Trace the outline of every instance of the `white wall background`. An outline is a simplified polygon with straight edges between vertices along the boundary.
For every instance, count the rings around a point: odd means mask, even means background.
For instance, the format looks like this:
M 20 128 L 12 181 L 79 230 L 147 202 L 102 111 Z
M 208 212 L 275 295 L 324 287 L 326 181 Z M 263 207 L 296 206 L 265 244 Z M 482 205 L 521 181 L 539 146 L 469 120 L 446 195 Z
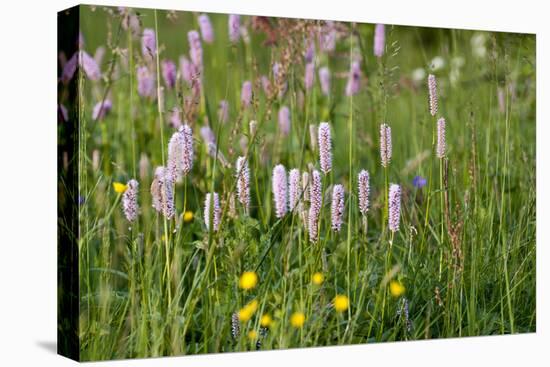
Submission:
M 55 354 L 56 326 L 56 57 L 56 12 L 76 3 L 59 0 L 41 1 L 9 0 L 2 3 L 0 26 L 0 237 L 0 366 L 68 365 L 73 363 Z M 158 364 L 196 366 L 216 365 L 245 366 L 297 365 L 324 366 L 352 365 L 455 366 L 475 365 L 500 366 L 525 366 L 548 365 L 549 326 L 550 312 L 548 291 L 549 283 L 549 228 L 548 224 L 549 193 L 548 145 L 549 132 L 550 38 L 546 7 L 543 1 L 530 0 L 512 1 L 463 0 L 450 2 L 439 1 L 399 0 L 371 2 L 352 0 L 318 1 L 294 0 L 164 0 L 118 1 L 97 1 L 103 5 L 119 5 L 266 15 L 459 28 L 466 28 L 537 33 L 537 99 L 537 179 L 538 197 L 537 282 L 538 308 L 536 334 L 339 347 L 320 348 L 273 352 L 245 353 L 112 362 L 101 364 L 107 366 L 153 366 Z

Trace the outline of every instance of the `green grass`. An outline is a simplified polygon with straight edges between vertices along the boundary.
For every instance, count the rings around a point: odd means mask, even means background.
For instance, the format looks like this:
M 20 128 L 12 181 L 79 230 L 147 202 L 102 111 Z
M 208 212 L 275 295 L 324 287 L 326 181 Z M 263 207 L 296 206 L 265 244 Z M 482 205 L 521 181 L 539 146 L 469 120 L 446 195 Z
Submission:
M 79 188 L 86 201 L 79 210 L 80 321 L 81 359 L 92 360 L 256 350 L 256 342 L 247 338 L 248 331 L 260 331 L 260 316 L 268 313 L 275 320 L 261 340 L 260 350 L 375 342 L 534 332 L 536 327 L 535 260 L 535 36 L 386 25 L 386 54 L 379 60 L 372 54 L 373 24 L 345 24 L 334 55 L 317 52 L 317 65 L 330 65 L 333 78 L 330 98 L 322 95 L 317 78 L 314 89 L 304 93 L 301 21 L 271 21 L 279 40 L 275 46 L 264 46 L 265 35 L 249 28 L 250 42 L 231 46 L 227 39 L 227 15 L 210 15 L 216 32 L 213 45 L 203 44 L 205 65 L 203 94 L 195 119 L 188 121 L 194 130 L 196 156 L 192 172 L 174 189 L 178 220 L 166 220 L 152 209 L 149 189 L 155 167 L 166 163 L 167 142 L 174 131 L 168 124 L 170 110 L 179 105 L 190 90 L 179 83 L 176 90 L 165 90 L 164 105 L 138 96 L 134 66 L 142 64 L 140 39 L 120 28 L 120 17 L 103 9 L 84 6 L 81 27 L 89 54 L 99 45 L 107 45 L 102 81 L 93 83 L 80 74 L 81 96 L 78 107 L 80 122 Z M 347 191 L 344 225 L 340 234 L 330 230 L 330 198 L 326 194 L 321 215 L 319 244 L 310 244 L 298 213 L 276 220 L 272 206 L 271 173 L 277 163 L 306 170 L 309 162 L 318 168 L 318 154 L 309 143 L 309 125 L 330 121 L 333 141 L 333 171 L 323 179 L 324 195 L 332 184 L 342 183 Z M 241 152 L 240 138 L 247 135 L 251 181 L 251 208 L 248 217 L 237 204 L 238 216 L 229 216 L 227 200 L 235 190 L 234 170 L 211 160 L 198 132 L 207 119 L 216 133 L 219 149 L 233 166 Z M 177 19 L 169 19 L 166 11 L 139 10 L 143 27 L 157 29 L 161 60 L 187 54 L 187 31 L 197 28 L 196 14 L 177 12 Z M 260 88 L 254 87 L 255 103 L 250 109 L 240 109 L 241 82 L 269 74 L 271 62 L 287 51 L 292 59 L 288 71 L 288 91 L 282 99 L 268 99 Z M 438 80 L 439 114 L 447 120 L 447 158 L 443 162 L 435 157 L 434 137 L 437 120 L 429 114 L 426 76 L 416 83 L 410 76 L 419 66 L 429 72 L 433 57 L 442 56 L 446 65 L 433 72 Z M 113 191 L 112 182 L 126 182 L 133 177 L 139 181 L 139 221 L 129 225 L 121 211 L 120 195 Z M 392 236 L 387 228 L 386 193 L 388 182 L 402 185 L 401 229 Z M 207 231 L 202 218 L 205 193 L 213 190 L 221 194 L 223 219 L 220 232 Z M 357 175 L 362 168 L 370 172 L 371 198 L 366 234 L 357 205 Z M 362 56 L 363 89 L 351 99 L 343 95 L 351 55 Z M 383 121 L 392 127 L 393 157 L 387 171 L 380 165 L 378 129 Z M 240 337 L 231 336 L 231 315 L 255 298 L 259 307 L 250 321 L 240 324 Z M 291 135 L 282 138 L 277 131 L 277 111 L 284 103 L 292 112 Z M 113 102 L 113 111 L 101 122 L 91 121 L 92 106 L 108 94 Z M 260 283 L 247 292 L 237 287 L 241 273 L 256 270 Z M 351 307 L 339 314 L 330 306 L 336 294 L 348 295 Z M 221 99 L 229 100 L 230 118 L 226 124 L 219 123 L 216 109 Z M 481 58 L 472 53 L 472 36 L 485 36 L 486 55 Z M 307 319 L 301 330 L 290 326 L 290 314 L 303 311 Z M 401 297 L 392 297 L 388 287 L 391 278 L 407 288 Z M 429 181 L 423 189 L 413 188 L 412 179 L 419 174 Z M 312 285 L 311 276 L 318 271 L 326 276 L 322 286 Z M 258 121 L 258 135 L 249 136 L 248 121 Z M 504 111 L 499 110 L 498 89 L 506 90 Z M 151 165 L 140 173 L 141 154 L 147 155 Z M 192 222 L 182 222 L 184 209 L 195 213 Z M 127 49 L 129 69 L 116 51 Z M 94 168 L 93 155 L 99 156 L 99 165 Z M 403 309 L 408 304 L 408 320 Z

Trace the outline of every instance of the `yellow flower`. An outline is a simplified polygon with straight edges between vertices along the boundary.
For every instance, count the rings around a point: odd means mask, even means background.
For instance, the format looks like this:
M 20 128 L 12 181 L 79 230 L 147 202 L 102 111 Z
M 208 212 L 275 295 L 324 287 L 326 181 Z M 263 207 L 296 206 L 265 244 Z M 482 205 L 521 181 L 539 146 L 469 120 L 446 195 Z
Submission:
M 185 223 L 188 223 L 192 221 L 194 216 L 193 212 L 189 211 L 186 211 L 183 216 L 183 219 Z
M 258 340 L 257 339 L 258 335 L 256 331 L 254 330 L 252 330 L 248 332 L 248 338 L 252 341 Z
M 247 271 L 242 274 L 239 281 L 239 287 L 242 289 L 249 290 L 253 288 L 257 285 L 258 279 L 258 277 L 256 273 L 251 271 Z
M 113 183 L 113 187 L 115 191 L 115 192 L 120 194 L 125 192 L 127 189 L 127 185 L 124 184 L 119 182 L 115 182 Z
M 242 322 L 246 322 L 250 320 L 250 319 L 256 311 L 258 307 L 258 302 L 257 300 L 253 300 L 239 310 L 238 315 L 239 320 Z
M 393 297 L 398 297 L 405 293 L 405 287 L 398 281 L 391 281 L 390 284 L 390 292 Z
M 349 300 L 347 296 L 343 295 L 336 295 L 333 301 L 335 309 L 338 312 L 343 312 L 347 310 L 349 306 Z
M 313 284 L 317 285 L 321 285 L 322 284 L 324 280 L 324 276 L 322 273 L 318 272 L 317 272 L 313 274 L 312 279 Z
M 260 320 L 260 325 L 265 328 L 269 328 L 273 321 L 271 316 L 268 314 L 264 314 Z
M 304 313 L 300 312 L 296 312 L 291 315 L 290 320 L 291 325 L 296 328 L 300 328 L 304 325 L 306 318 Z

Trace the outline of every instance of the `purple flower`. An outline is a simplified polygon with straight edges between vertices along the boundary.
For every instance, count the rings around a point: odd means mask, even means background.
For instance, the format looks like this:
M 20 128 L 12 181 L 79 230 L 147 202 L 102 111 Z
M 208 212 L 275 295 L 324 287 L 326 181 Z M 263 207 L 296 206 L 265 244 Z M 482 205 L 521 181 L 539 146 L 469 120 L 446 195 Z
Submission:
M 135 179 L 131 179 L 127 184 L 127 190 L 123 194 L 122 201 L 123 207 L 123 211 L 126 218 L 129 222 L 133 222 L 137 219 L 139 208 L 137 199 L 138 191 L 138 183 Z
M 391 184 L 389 191 L 389 203 L 388 201 L 389 207 L 389 218 L 388 216 L 389 229 L 393 232 L 399 231 L 400 214 L 401 189 L 399 185 L 395 184 Z
M 245 81 L 242 86 L 241 95 L 241 102 L 243 106 L 245 108 L 249 106 L 251 102 L 252 96 L 252 83 L 249 81 Z
M 282 164 L 278 164 L 280 165 L 275 166 L 273 170 L 272 188 L 274 197 L 276 217 L 280 218 L 284 217 L 288 210 L 287 199 L 287 176 L 285 168 Z
M 157 52 L 156 37 L 154 30 L 148 28 L 143 30 L 142 40 L 141 38 L 142 53 L 143 57 L 148 60 L 152 60 L 156 53 Z
M 304 85 L 306 90 L 310 90 L 313 86 L 315 77 L 315 66 L 313 62 L 310 62 L 306 64 L 305 68 Z
M 434 75 L 429 73 L 428 80 L 429 97 L 430 111 L 431 115 L 434 116 L 437 114 L 438 108 L 438 101 L 437 90 L 436 79 Z
M 229 115 L 229 104 L 227 100 L 223 100 L 219 102 L 218 114 L 218 118 L 220 122 L 220 123 L 224 124 L 228 121 Z
M 235 43 L 239 41 L 240 35 L 240 15 L 232 14 L 230 14 L 229 17 L 228 22 L 229 38 L 230 42 Z
M 155 175 L 151 186 L 152 204 L 156 211 L 163 214 L 167 219 L 171 219 L 175 215 L 174 202 L 173 181 L 171 181 L 168 171 L 165 167 L 161 166 L 155 169 Z
M 330 126 L 327 122 L 323 122 L 319 125 L 318 134 L 319 155 L 320 159 L 320 167 L 324 174 L 328 174 L 331 170 L 332 166 L 332 156 L 331 135 Z
M 103 120 L 107 114 L 111 111 L 112 107 L 112 103 L 110 99 L 106 99 L 103 101 L 101 101 L 95 104 L 95 105 L 92 112 L 92 119 L 95 121 L 99 120 Z
M 318 232 L 319 218 L 321 210 L 322 202 L 322 186 L 321 179 L 319 171 L 316 170 L 312 171 L 311 179 L 309 183 L 310 193 L 310 205 L 308 217 L 308 222 L 309 238 L 310 242 L 315 243 L 318 241 Z
M 413 186 L 418 189 L 422 188 L 427 184 L 427 180 L 421 176 L 418 175 L 414 177 L 412 181 Z
M 98 65 L 94 59 L 89 54 L 82 50 L 79 53 L 79 65 L 85 73 L 87 77 L 91 80 L 97 80 L 101 77 L 101 73 Z
M 375 28 L 374 41 L 374 55 L 378 57 L 380 57 L 384 54 L 385 42 L 385 28 L 384 24 L 376 24 Z
M 279 128 L 281 132 L 282 135 L 286 136 L 289 134 L 291 125 L 290 112 L 289 108 L 286 106 L 282 106 L 279 111 L 278 116 L 278 120 Z
M 326 21 L 324 26 L 322 27 L 319 38 L 319 43 L 321 50 L 327 52 L 331 52 L 335 50 L 336 40 L 336 30 L 334 24 L 334 22 L 330 21 Z
M 343 220 L 344 209 L 345 205 L 344 200 L 344 187 L 340 184 L 338 184 L 333 187 L 331 209 L 331 219 L 332 229 L 337 232 L 340 231 Z
M 368 171 L 364 170 L 361 170 L 358 176 L 358 189 L 359 205 L 359 209 L 362 215 L 366 215 L 368 211 L 369 207 L 369 196 L 370 192 L 369 175 Z
M 174 107 L 171 112 L 170 116 L 169 121 L 170 126 L 176 129 L 180 129 L 179 128 L 182 124 L 181 118 L 180 117 L 181 111 L 178 107 Z
M 245 209 L 247 213 L 249 209 L 250 199 L 250 174 L 248 164 L 246 158 L 242 156 L 237 158 L 236 167 L 237 191 L 238 199 Z
M 261 82 L 264 92 L 268 97 L 271 93 L 271 83 L 268 77 L 264 75 L 262 75 L 261 78 Z
M 176 83 L 176 66 L 174 62 L 170 60 L 163 60 L 161 63 L 162 75 L 165 83 L 168 88 L 170 89 L 174 88 L 174 87 Z
M 203 70 L 203 52 L 200 37 L 198 32 L 194 30 L 188 32 L 189 50 L 190 58 L 193 63 L 197 69 L 199 73 Z
M 351 65 L 351 67 L 346 88 L 346 95 L 349 96 L 355 95 L 359 92 L 361 85 L 361 78 L 360 61 L 354 61 Z
M 137 76 L 138 94 L 143 97 L 148 97 L 152 98 L 156 96 L 155 89 L 155 80 L 152 74 L 146 66 L 142 66 L 137 68 Z
M 179 60 L 180 66 L 180 70 L 183 80 L 190 86 L 195 78 L 196 78 L 197 72 L 195 66 L 185 56 L 181 56 Z
M 445 158 L 446 143 L 445 130 L 446 126 L 446 122 L 444 118 L 440 118 L 437 123 L 437 139 L 436 156 L 439 158 Z
M 330 71 L 328 67 L 321 67 L 319 70 L 319 79 L 321 87 L 322 93 L 325 95 L 329 95 L 330 91 Z
M 391 132 L 391 128 L 386 124 L 382 124 L 380 127 L 380 147 L 381 163 L 383 167 L 387 167 L 391 161 L 392 155 L 392 147 Z
M 313 62 L 315 55 L 315 43 L 313 39 L 309 39 L 307 40 L 306 41 L 306 48 L 305 53 L 304 55 L 306 64 L 311 63 Z
M 203 40 L 207 43 L 212 43 L 214 40 L 214 34 L 212 25 L 209 18 L 207 14 L 203 14 L 198 17 L 198 19 L 199 25 Z
M 216 140 L 215 135 L 213 131 L 209 126 L 205 125 L 206 126 L 201 127 L 200 132 L 201 136 L 203 139 L 205 143 L 210 144 L 208 143 L 216 144 Z
M 99 46 L 96 50 L 93 57 L 94 60 L 98 66 L 102 63 L 105 53 L 106 52 L 105 47 L 101 46 Z
M 218 192 L 213 194 L 209 193 L 206 194 L 205 203 L 204 217 L 204 221 L 206 225 L 207 230 L 210 230 L 210 225 L 211 209 L 212 211 L 213 227 L 213 231 L 218 231 L 219 229 L 221 218 L 221 211 Z
M 76 71 L 78 64 L 79 60 L 79 53 L 75 52 L 71 58 L 66 62 L 63 68 L 61 79 L 64 84 L 68 83 L 73 77 Z
M 67 108 L 62 104 L 58 104 L 58 120 L 62 122 L 67 122 L 69 121 L 68 112 Z

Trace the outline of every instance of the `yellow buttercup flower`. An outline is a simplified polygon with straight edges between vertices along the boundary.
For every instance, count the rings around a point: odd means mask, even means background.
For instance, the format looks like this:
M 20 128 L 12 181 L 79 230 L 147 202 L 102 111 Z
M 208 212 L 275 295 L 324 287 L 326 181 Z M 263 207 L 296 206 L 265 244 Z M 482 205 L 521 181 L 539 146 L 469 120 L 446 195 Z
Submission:
M 256 273 L 251 271 L 247 271 L 242 274 L 239 281 L 239 286 L 241 289 L 248 290 L 252 289 L 257 285 L 258 281 L 258 277 Z
M 321 285 L 322 284 L 324 280 L 324 276 L 322 273 L 318 272 L 317 272 L 313 274 L 312 279 L 313 284 L 317 285 Z
M 349 300 L 347 296 L 343 295 L 336 295 L 333 301 L 335 310 L 338 312 L 343 312 L 347 310 L 349 306 Z
M 260 324 L 262 327 L 269 328 L 272 323 L 273 322 L 272 317 L 268 314 L 264 314 L 260 320 Z
M 127 189 L 127 185 L 119 182 L 115 182 L 114 181 L 113 186 L 115 192 L 120 194 L 125 192 Z
M 186 211 L 183 216 L 183 221 L 186 223 L 188 223 L 192 221 L 194 216 L 193 212 L 189 211 Z
M 238 317 L 241 322 L 245 322 L 249 321 L 258 308 L 258 302 L 257 300 L 253 300 L 239 310 L 238 315 Z
M 254 330 L 252 330 L 248 332 L 248 338 L 252 341 L 253 341 L 257 340 L 258 336 L 258 333 Z
M 405 293 L 405 287 L 398 281 L 391 281 L 390 284 L 390 292 L 392 296 L 397 298 L 398 297 Z
M 291 325 L 296 328 L 300 328 L 304 325 L 306 318 L 304 313 L 300 312 L 296 312 L 291 315 L 290 320 Z

